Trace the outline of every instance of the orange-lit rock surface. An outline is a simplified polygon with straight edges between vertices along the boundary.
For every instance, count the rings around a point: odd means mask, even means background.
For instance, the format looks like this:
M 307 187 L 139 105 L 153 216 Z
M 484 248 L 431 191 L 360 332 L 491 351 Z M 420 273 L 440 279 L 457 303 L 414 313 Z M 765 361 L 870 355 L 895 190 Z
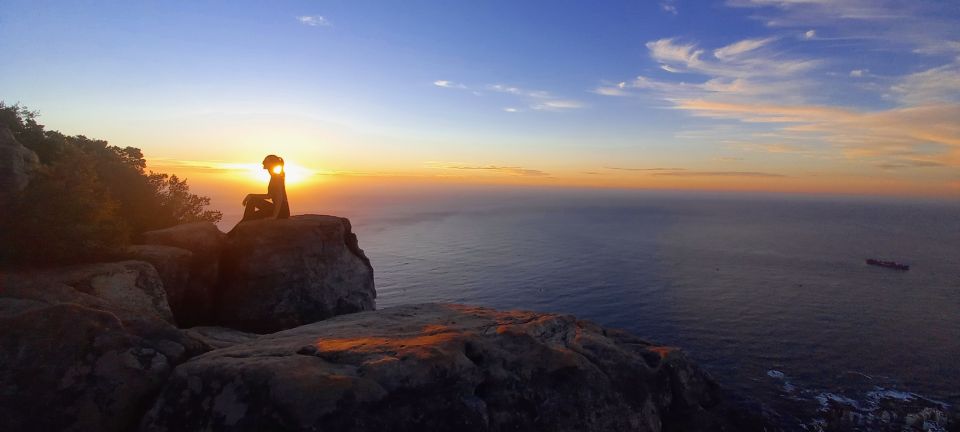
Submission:
M 249 342 L 205 353 L 178 367 L 142 424 L 142 431 L 208 430 L 221 431 L 293 430 L 360 431 L 585 431 L 750 430 L 742 425 L 733 427 L 718 405 L 717 385 L 676 349 L 656 346 L 621 331 L 606 329 L 571 316 L 528 312 L 503 312 L 483 308 L 444 304 L 421 304 L 341 316 L 254 339 Z
M 300 215 L 280 220 L 258 220 L 241 223 L 227 238 L 221 260 L 221 275 L 217 300 L 218 317 L 217 324 L 251 332 L 268 333 L 303 325 L 338 315 L 375 309 L 375 293 L 372 266 L 358 245 L 356 237 L 347 218 L 316 215 Z

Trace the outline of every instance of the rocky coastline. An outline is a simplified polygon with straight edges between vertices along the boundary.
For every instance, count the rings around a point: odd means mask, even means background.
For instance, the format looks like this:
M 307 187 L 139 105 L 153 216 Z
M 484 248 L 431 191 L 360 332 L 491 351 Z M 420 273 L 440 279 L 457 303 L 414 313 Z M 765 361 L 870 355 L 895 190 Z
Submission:
M 6 430 L 175 431 L 334 430 L 341 431 L 406 430 L 679 431 L 722 431 L 779 430 L 758 411 L 733 403 L 712 378 L 676 348 L 654 344 L 623 331 L 607 328 L 567 315 L 521 311 L 503 311 L 457 304 L 419 304 L 376 310 L 373 270 L 346 218 L 303 214 L 289 219 L 246 223 L 228 237 L 210 223 L 194 223 L 142 234 L 142 244 L 126 249 L 127 260 L 0 275 L 0 414 Z

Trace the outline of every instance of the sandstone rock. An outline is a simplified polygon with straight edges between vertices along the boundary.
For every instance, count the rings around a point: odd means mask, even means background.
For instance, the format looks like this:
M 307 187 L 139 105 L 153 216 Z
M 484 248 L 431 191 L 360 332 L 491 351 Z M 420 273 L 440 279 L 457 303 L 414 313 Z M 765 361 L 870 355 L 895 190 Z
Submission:
M 569 316 L 528 312 L 506 312 L 456 305 L 424 304 L 346 315 L 258 338 L 250 342 L 210 352 L 179 366 L 142 424 L 143 431 L 207 430 L 216 431 L 255 431 L 259 430 L 404 431 L 583 431 L 746 430 L 730 427 L 716 411 L 717 385 L 675 348 L 652 345 L 626 333 L 607 329 Z
M 302 215 L 280 220 L 260 220 L 241 223 L 229 236 L 222 256 L 221 283 L 217 302 L 220 325 L 253 332 L 264 333 L 290 328 L 342 314 L 375 309 L 375 293 L 372 267 L 361 249 L 347 219 L 332 216 Z
M 9 198 L 10 194 L 23 190 L 29 181 L 29 176 L 39 165 L 39 159 L 35 152 L 25 147 L 16 140 L 10 129 L 5 126 L 0 126 L 0 202 L 4 202 Z
M 179 323 L 195 321 L 194 317 L 205 312 L 199 309 L 190 295 L 190 271 L 194 253 L 177 247 L 158 245 L 135 245 L 124 248 L 124 253 L 128 258 L 147 262 L 154 266 L 162 280 L 168 303 L 175 319 Z
M 38 276 L 45 277 L 72 287 L 80 292 L 104 299 L 115 307 L 138 313 L 154 315 L 170 323 L 174 321 L 167 299 L 162 280 L 156 270 L 151 264 L 141 261 L 123 261 L 114 263 L 104 263 L 77 265 L 48 271 Z
M 202 351 L 204 347 L 154 315 L 114 307 L 108 300 L 79 292 L 71 287 L 35 275 L 27 277 L 0 275 L 0 351 L 0 429 L 13 431 L 42 430 L 127 431 L 135 428 L 172 370 L 177 364 Z
M 189 283 L 185 286 L 167 288 L 174 293 L 174 300 L 171 305 L 174 309 L 180 325 L 186 327 L 204 324 L 211 324 L 213 320 L 215 293 L 220 270 L 220 258 L 225 236 L 212 222 L 196 222 L 159 230 L 149 231 L 142 234 L 142 243 L 149 245 L 160 245 L 176 247 L 190 251 L 193 255 L 189 267 Z

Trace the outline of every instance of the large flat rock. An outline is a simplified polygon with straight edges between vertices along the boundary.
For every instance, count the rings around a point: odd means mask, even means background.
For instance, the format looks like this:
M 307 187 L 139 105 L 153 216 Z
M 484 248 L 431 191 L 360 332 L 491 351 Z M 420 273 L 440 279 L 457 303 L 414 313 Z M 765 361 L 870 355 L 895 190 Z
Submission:
M 606 329 L 571 316 L 529 312 L 501 312 L 489 309 L 449 304 L 424 304 L 346 315 L 261 337 L 230 347 L 212 351 L 179 365 L 141 426 L 144 431 L 207 430 L 211 431 L 308 430 L 353 431 L 593 431 L 734 430 L 717 411 L 717 385 L 677 349 L 651 344 L 624 332 Z
M 256 333 L 269 333 L 302 325 L 344 314 L 374 309 L 376 292 L 374 287 L 373 268 L 361 249 L 347 219 L 333 216 L 301 215 L 287 219 L 250 221 L 239 224 L 227 238 L 221 260 L 221 277 L 217 301 L 219 325 Z

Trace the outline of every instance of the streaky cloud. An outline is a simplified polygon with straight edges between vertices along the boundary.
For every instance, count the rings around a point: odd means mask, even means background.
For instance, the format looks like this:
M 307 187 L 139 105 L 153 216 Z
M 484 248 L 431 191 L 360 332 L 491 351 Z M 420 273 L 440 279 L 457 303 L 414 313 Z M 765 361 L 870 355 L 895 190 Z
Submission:
M 744 171 L 677 171 L 675 172 L 663 172 L 652 174 L 656 176 L 672 176 L 695 177 L 746 177 L 769 178 L 778 178 L 787 177 L 786 175 L 762 172 Z
M 549 173 L 540 170 L 524 168 L 517 166 L 507 166 L 489 165 L 479 166 L 467 165 L 445 164 L 431 164 L 436 168 L 452 170 L 481 171 L 495 172 L 505 174 L 516 176 L 533 177 L 542 177 L 549 176 Z
M 762 39 L 745 39 L 718 49 L 714 50 L 714 57 L 721 60 L 728 59 L 750 51 L 755 50 L 766 45 L 776 38 L 764 38 Z
M 658 167 L 652 168 L 645 168 L 623 167 L 616 167 L 604 166 L 605 169 L 615 170 L 630 171 L 685 171 L 685 168 L 662 168 Z

